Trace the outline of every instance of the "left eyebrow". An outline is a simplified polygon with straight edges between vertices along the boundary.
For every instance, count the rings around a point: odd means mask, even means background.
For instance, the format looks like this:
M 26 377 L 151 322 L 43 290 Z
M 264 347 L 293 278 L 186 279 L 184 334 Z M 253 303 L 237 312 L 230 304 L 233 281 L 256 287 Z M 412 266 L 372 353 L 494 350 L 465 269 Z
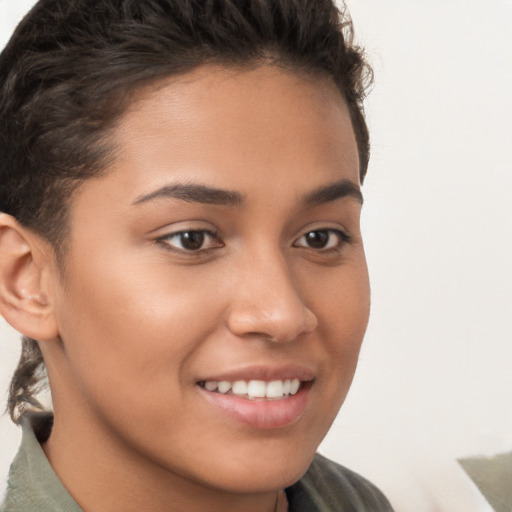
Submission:
M 363 202 L 363 197 L 359 186 L 349 180 L 344 179 L 319 188 L 307 194 L 302 202 L 306 206 L 318 206 L 322 204 L 334 201 L 346 197 L 351 197 L 357 200 L 362 206 Z

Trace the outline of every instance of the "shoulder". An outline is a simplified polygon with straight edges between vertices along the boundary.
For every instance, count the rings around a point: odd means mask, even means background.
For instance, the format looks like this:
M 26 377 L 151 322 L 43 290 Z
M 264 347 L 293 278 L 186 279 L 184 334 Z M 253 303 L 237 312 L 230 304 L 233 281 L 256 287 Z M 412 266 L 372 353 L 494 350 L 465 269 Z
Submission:
M 389 502 L 380 490 L 370 482 L 356 473 L 322 456 L 317 454 L 304 476 L 295 484 L 286 490 L 291 512 L 364 512 L 368 511 L 377 512 L 392 512 L 392 508 Z
M 32 414 L 26 413 L 21 420 L 23 432 L 21 445 L 10 468 L 4 502 L 0 506 L 0 512 L 82 512 L 82 510 L 69 494 L 53 470 L 41 447 L 40 442 L 47 439 L 54 418 L 49 414 Z

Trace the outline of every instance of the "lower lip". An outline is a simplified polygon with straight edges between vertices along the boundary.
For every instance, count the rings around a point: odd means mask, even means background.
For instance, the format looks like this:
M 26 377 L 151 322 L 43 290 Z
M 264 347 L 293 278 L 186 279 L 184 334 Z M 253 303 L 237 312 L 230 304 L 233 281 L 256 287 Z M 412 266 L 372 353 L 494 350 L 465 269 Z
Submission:
M 228 395 L 215 392 L 211 392 L 200 386 L 198 387 L 208 401 L 219 409 L 227 416 L 241 423 L 260 429 L 274 429 L 286 427 L 298 420 L 304 411 L 307 404 L 309 388 L 311 387 L 310 382 L 305 385 L 303 384 L 297 394 L 284 399 L 271 401 L 259 400 L 251 400 L 232 395 Z

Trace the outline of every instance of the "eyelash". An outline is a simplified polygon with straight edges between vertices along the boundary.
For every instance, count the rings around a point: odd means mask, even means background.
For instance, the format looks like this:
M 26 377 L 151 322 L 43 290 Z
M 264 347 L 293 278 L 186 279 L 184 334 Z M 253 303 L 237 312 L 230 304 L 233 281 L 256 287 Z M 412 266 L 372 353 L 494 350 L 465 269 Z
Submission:
M 335 252 L 339 252 L 344 245 L 351 242 L 352 240 L 351 236 L 344 232 L 339 229 L 329 228 L 325 228 L 321 229 L 315 229 L 308 231 L 302 235 L 294 242 L 293 247 L 302 247 L 324 253 Z M 312 234 L 321 234 L 334 235 L 337 237 L 337 241 L 334 246 L 328 247 L 315 248 L 310 246 L 304 245 L 299 245 L 299 241 Z
M 185 254 L 197 254 L 203 252 L 203 253 L 212 249 L 223 247 L 224 245 L 219 239 L 217 233 L 210 230 L 202 229 L 186 229 L 177 232 L 171 233 L 162 237 L 158 238 L 158 242 L 164 245 L 167 249 L 179 252 Z M 183 247 L 184 236 L 189 234 L 202 235 L 203 239 L 201 245 L 198 249 L 188 249 Z M 215 240 L 219 243 L 214 247 L 203 248 L 204 242 L 208 237 L 211 240 Z M 181 247 L 175 247 L 169 242 L 177 238 L 180 242 Z
M 217 233 L 213 231 L 204 229 L 188 229 L 168 234 L 156 240 L 167 248 L 167 249 L 189 255 L 196 255 L 208 252 L 214 249 L 225 247 L 220 240 Z M 315 229 L 308 231 L 299 237 L 292 245 L 295 247 L 309 249 L 321 253 L 339 252 L 344 245 L 351 242 L 351 236 L 341 230 L 332 228 L 327 228 L 323 229 Z M 334 235 L 338 238 L 333 246 L 316 248 L 308 245 L 301 245 L 299 241 L 312 234 L 322 237 L 326 233 L 328 237 L 326 246 L 331 242 L 331 236 Z M 200 246 L 196 249 L 185 248 L 183 245 L 185 235 L 200 235 L 198 242 Z M 204 244 L 207 239 L 217 242 L 213 247 L 203 248 Z M 180 247 L 173 246 L 170 242 L 173 240 L 180 240 Z

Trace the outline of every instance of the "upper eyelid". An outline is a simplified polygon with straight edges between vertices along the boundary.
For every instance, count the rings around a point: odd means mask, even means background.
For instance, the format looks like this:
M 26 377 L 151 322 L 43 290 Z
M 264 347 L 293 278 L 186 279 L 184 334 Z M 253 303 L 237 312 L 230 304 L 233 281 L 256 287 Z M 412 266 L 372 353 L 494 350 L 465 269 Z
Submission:
M 191 232 L 206 232 L 213 235 L 218 236 L 219 232 L 217 227 L 208 222 L 199 219 L 195 220 L 182 221 L 166 224 L 152 230 L 147 234 L 155 239 L 159 239 L 168 237 L 182 233 Z
M 209 229 L 179 229 L 181 230 L 173 231 L 169 232 L 158 237 L 157 240 L 161 240 L 170 239 L 174 237 L 177 237 L 181 235 L 186 233 L 197 232 L 205 234 L 212 239 L 221 240 L 217 232 Z
M 292 245 L 295 247 L 305 247 L 297 244 L 298 242 L 309 233 L 317 231 L 325 231 L 334 233 L 339 239 L 338 247 L 342 246 L 342 245 L 351 243 L 353 238 L 348 232 L 339 228 L 318 228 L 314 229 L 309 229 L 305 231 L 298 237 L 294 241 Z M 314 249 L 318 251 L 322 251 L 322 249 Z
M 159 240 L 163 240 L 178 236 L 181 234 L 192 232 L 201 232 L 206 234 L 210 237 L 219 240 L 223 238 L 217 229 L 207 227 L 185 226 L 185 227 L 172 230 L 165 231 L 154 239 Z M 309 233 L 316 231 L 323 231 L 332 232 L 337 234 L 346 241 L 350 241 L 353 237 L 345 227 L 337 226 L 327 226 L 324 224 L 320 224 L 317 226 L 308 226 L 299 232 L 301 233 L 293 239 L 293 244 Z
M 299 239 L 309 233 L 319 231 L 335 232 L 346 238 L 351 238 L 352 236 L 346 228 L 338 226 L 334 227 L 335 226 L 325 226 L 319 225 L 321 226 L 316 226 L 312 227 L 308 226 L 306 229 L 302 230 L 300 235 L 295 239 Z
M 184 233 L 195 232 L 202 232 L 207 234 L 213 237 L 220 238 L 219 230 L 209 228 L 193 227 L 186 227 L 179 229 L 165 232 L 161 235 L 158 236 L 158 239 L 164 238 L 168 238 L 179 235 Z M 341 227 L 323 226 L 318 227 L 309 227 L 303 230 L 301 230 L 301 234 L 294 239 L 297 240 L 311 232 L 318 231 L 323 231 L 334 232 L 338 233 L 347 238 L 351 238 L 351 236 L 347 229 Z
M 213 237 L 217 236 L 217 232 L 213 230 L 206 228 L 187 228 L 183 229 L 180 229 L 175 231 L 171 231 L 166 234 L 162 235 L 162 237 L 170 237 L 175 236 L 186 233 L 195 232 L 207 233 L 209 235 Z
M 198 255 L 206 252 L 210 250 L 217 249 L 224 246 L 224 244 L 216 232 L 209 229 L 197 229 L 185 228 L 163 234 L 155 238 L 156 242 L 164 246 L 169 250 L 179 253 L 191 255 Z M 211 241 L 220 243 L 216 246 L 203 248 L 196 250 L 189 250 L 175 246 L 169 241 L 171 240 L 176 237 L 176 238 L 185 233 L 189 233 L 192 232 L 198 232 L 205 233 L 209 237 Z

